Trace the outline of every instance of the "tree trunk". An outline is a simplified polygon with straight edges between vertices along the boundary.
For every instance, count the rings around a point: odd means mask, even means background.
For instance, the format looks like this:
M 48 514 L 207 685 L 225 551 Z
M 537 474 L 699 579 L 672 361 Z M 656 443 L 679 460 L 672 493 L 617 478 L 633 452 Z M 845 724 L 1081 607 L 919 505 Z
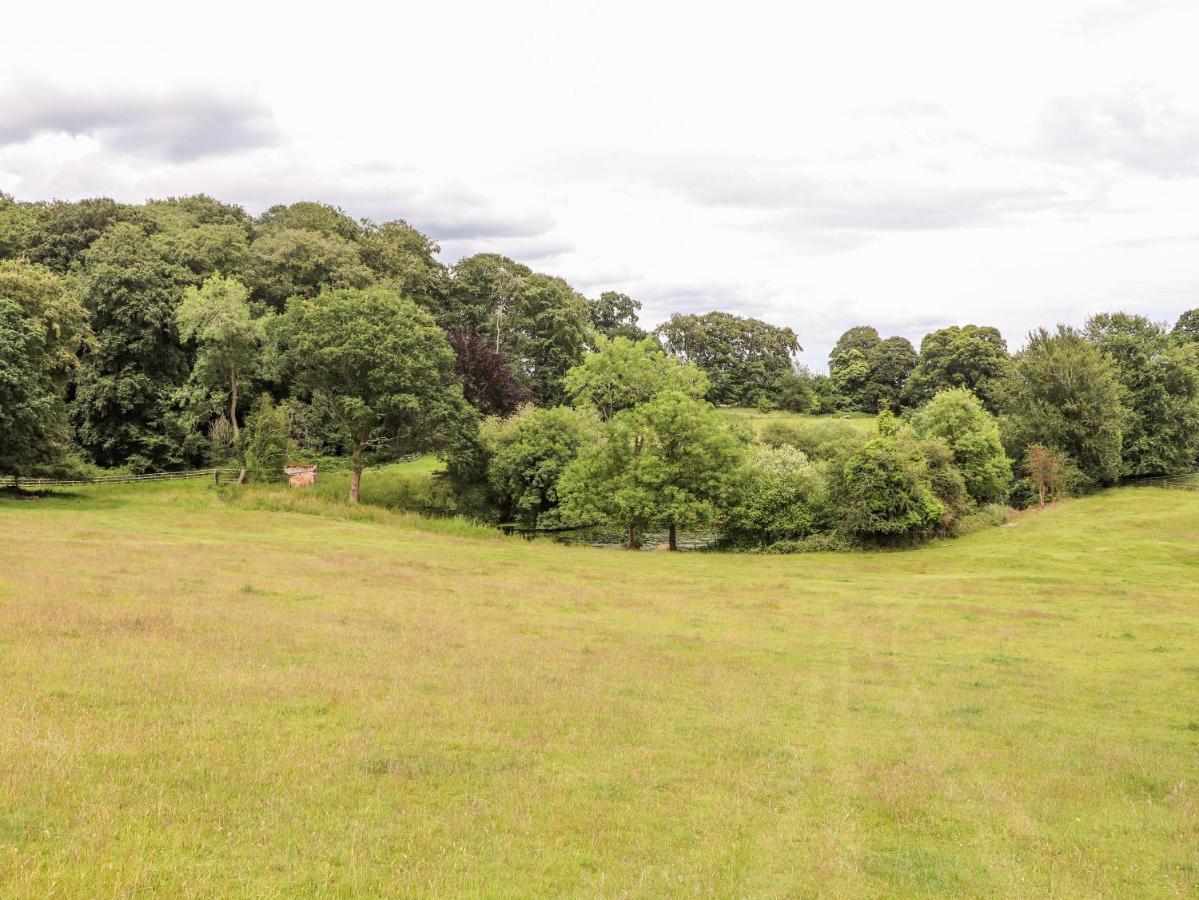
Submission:
M 1045 505 L 1045 488 L 1043 485 L 1039 487 L 1039 508 L 1043 509 Z
M 356 504 L 359 502 L 360 490 L 360 484 L 362 472 L 362 466 L 356 461 L 353 468 L 349 496 L 349 504 Z
M 628 540 L 626 549 L 633 550 L 639 550 L 641 545 L 636 525 L 629 525 Z
M 668 549 L 671 551 L 678 551 L 677 540 L 677 531 L 675 522 L 671 522 L 669 526 L 668 543 Z
M 230 370 L 231 391 L 230 418 L 234 439 L 238 439 L 239 429 L 237 419 L 238 393 L 238 382 L 235 368 L 231 365 Z
M 240 485 L 244 485 L 247 477 L 247 467 L 243 464 L 240 469 L 236 484 Z

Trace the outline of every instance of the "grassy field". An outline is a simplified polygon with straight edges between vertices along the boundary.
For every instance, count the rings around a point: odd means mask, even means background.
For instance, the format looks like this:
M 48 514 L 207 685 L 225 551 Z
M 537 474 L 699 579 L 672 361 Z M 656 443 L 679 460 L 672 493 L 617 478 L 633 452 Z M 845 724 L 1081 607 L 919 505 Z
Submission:
M 1115 490 L 913 552 L 765 557 L 712 554 L 622 554 L 509 539 L 453 520 L 427 521 L 374 508 L 350 512 L 311 494 L 255 491 L 232 503 L 200 484 L 88 488 L 52 499 L 0 499 L 0 896 L 754 896 L 1194 896 L 1199 890 L 1199 495 L 1147 488 Z
M 815 415 L 801 414 L 780 410 L 763 412 L 747 407 L 724 407 L 721 411 L 729 421 L 742 425 L 757 433 L 769 424 L 778 423 L 798 425 L 803 424 L 825 424 L 835 422 L 844 422 L 864 432 L 871 432 L 875 429 L 876 416 L 855 412 L 832 415 Z

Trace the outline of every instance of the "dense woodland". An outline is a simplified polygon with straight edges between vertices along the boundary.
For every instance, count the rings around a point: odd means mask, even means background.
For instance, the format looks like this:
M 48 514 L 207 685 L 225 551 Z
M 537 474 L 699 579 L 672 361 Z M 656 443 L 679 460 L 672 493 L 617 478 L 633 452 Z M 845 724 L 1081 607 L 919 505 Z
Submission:
M 302 202 L 251 215 L 203 195 L 127 205 L 109 199 L 24 204 L 0 194 L 0 474 L 17 477 L 88 473 L 100 468 L 146 472 L 208 465 L 235 466 L 246 480 L 276 481 L 288 460 L 338 461 L 352 469 L 350 502 L 357 502 L 363 469 L 410 452 L 442 454 L 458 512 L 537 529 L 599 524 L 622 529 L 632 547 L 650 529 L 707 529 L 732 546 L 790 550 L 912 541 L 992 520 L 1004 504 L 1024 506 L 1136 477 L 1192 471 L 1199 460 L 1199 309 L 1183 313 L 1172 326 L 1119 312 L 1096 314 L 1080 329 L 1035 330 L 1015 354 L 995 327 L 952 326 L 929 333 L 919 346 L 864 325 L 847 330 L 830 353 L 828 375 L 813 374 L 795 363 L 800 344 L 793 330 L 722 312 L 673 316 L 649 334 L 639 326 L 637 300 L 611 291 L 589 300 L 559 278 L 487 252 L 443 265 L 437 244 L 404 222 L 357 221 L 330 205 Z M 716 410 L 727 405 L 817 413 L 868 412 L 879 418 L 868 435 L 839 421 L 776 423 L 753 435 Z

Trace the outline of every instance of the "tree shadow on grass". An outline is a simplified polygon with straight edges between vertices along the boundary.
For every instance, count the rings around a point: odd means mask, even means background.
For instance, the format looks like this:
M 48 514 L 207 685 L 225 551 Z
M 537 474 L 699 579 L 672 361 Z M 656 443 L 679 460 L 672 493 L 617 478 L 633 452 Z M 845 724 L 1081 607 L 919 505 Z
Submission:
M 112 508 L 126 505 L 127 501 L 113 496 L 60 488 L 46 489 L 32 489 L 5 487 L 0 489 L 0 509 L 11 510 L 24 508 L 35 509 L 43 509 L 56 506 L 71 507 L 86 503 L 91 509 Z

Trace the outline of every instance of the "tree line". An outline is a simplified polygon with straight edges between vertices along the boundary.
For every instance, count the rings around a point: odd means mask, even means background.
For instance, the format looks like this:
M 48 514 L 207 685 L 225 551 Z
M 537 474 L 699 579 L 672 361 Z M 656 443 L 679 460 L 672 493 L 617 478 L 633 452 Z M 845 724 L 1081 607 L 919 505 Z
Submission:
M 562 279 L 488 252 L 443 265 L 437 244 L 403 221 L 357 221 L 333 206 L 304 202 L 270 208 L 258 217 L 203 195 L 124 205 L 108 199 L 25 204 L 0 194 L 0 472 L 17 477 L 114 466 L 138 472 L 237 462 L 245 478 L 275 478 L 286 460 L 343 456 L 353 472 L 350 500 L 357 501 L 363 468 L 402 453 L 433 450 L 444 455 L 461 511 L 538 528 L 600 523 L 621 526 L 632 546 L 650 529 L 715 528 L 731 543 L 768 547 L 822 539 L 887 540 L 946 533 L 991 503 L 1025 503 L 1137 476 L 1190 471 L 1199 459 L 1199 309 L 1184 313 L 1172 327 L 1120 312 L 1094 315 L 1083 328 L 1037 329 L 1015 355 L 995 328 L 968 324 L 933 331 L 919 345 L 863 325 L 843 333 L 830 354 L 828 375 L 813 374 L 795 362 L 801 348 L 793 330 L 726 313 L 675 314 L 649 334 L 638 323 L 639 302 L 615 291 L 587 299 Z M 829 425 L 780 424 L 750 435 L 716 412 L 718 405 L 817 413 L 866 412 L 881 416 L 873 436 Z

